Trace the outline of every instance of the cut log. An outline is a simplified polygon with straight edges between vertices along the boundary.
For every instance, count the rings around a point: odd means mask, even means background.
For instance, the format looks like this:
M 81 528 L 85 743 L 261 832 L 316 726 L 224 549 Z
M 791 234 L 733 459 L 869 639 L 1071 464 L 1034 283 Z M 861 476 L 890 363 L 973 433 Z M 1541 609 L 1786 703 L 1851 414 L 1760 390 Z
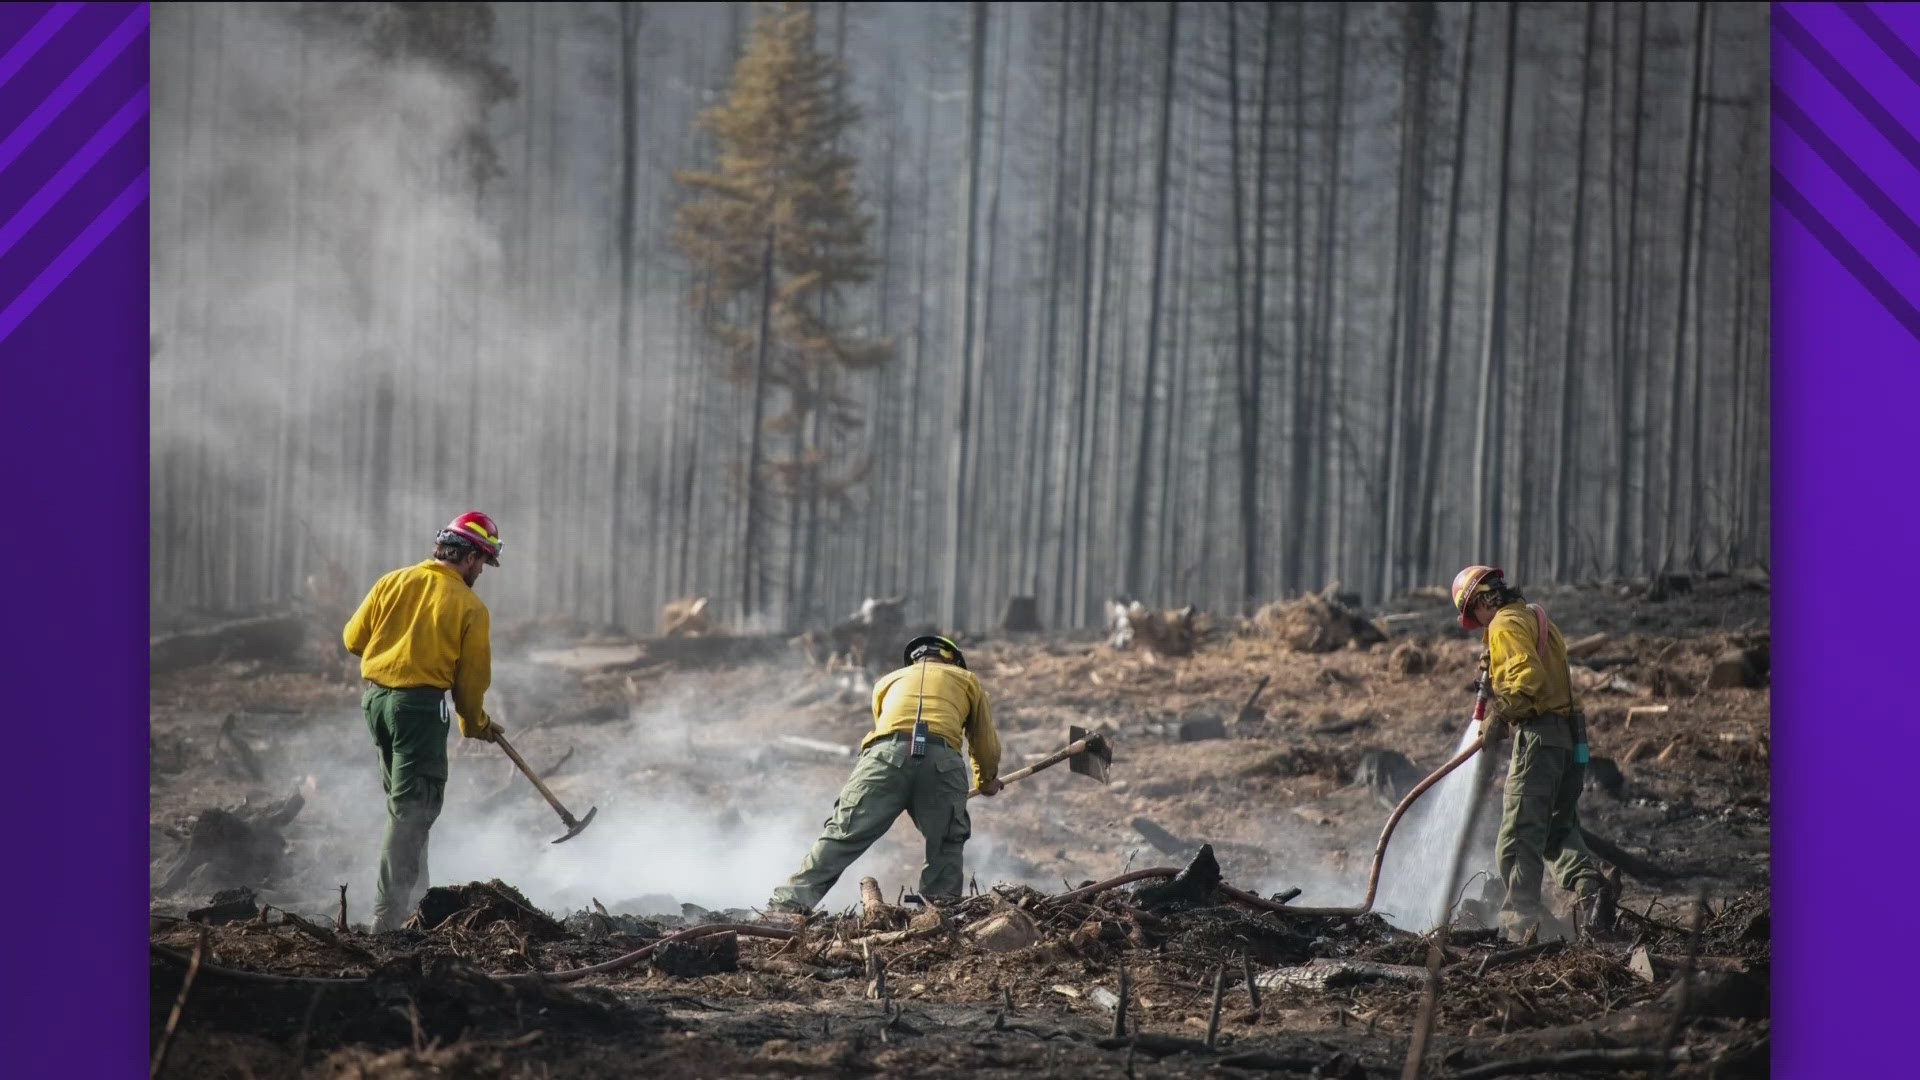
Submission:
M 1667 705 L 1653 705 L 1631 707 L 1626 711 L 1624 727 L 1630 729 L 1635 718 L 1641 716 L 1663 715 L 1671 711 L 1671 707 Z
M 1566 647 L 1566 653 L 1568 657 L 1584 657 L 1597 651 L 1611 640 L 1610 635 L 1603 632 L 1585 636 L 1568 643 Z
M 1396 982 L 1412 986 L 1425 985 L 1426 969 L 1420 966 L 1389 964 L 1370 961 L 1317 958 L 1300 965 L 1276 968 L 1256 976 L 1255 983 L 1263 988 L 1287 987 L 1312 990 L 1327 990 L 1379 981 Z
M 307 640 L 310 624 L 303 615 L 285 614 L 235 620 L 196 630 L 150 638 L 150 672 L 154 674 L 168 673 L 212 663 L 251 660 L 286 662 L 295 658 Z

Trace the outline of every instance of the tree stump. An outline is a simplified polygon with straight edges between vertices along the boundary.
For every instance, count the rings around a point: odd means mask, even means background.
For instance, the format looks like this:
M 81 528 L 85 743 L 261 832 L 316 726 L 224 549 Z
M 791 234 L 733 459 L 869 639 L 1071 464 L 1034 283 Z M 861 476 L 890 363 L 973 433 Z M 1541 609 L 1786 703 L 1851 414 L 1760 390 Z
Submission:
M 1009 597 L 1000 622 L 1002 630 L 1008 632 L 1031 632 L 1043 629 L 1039 619 L 1037 598 L 1029 595 Z

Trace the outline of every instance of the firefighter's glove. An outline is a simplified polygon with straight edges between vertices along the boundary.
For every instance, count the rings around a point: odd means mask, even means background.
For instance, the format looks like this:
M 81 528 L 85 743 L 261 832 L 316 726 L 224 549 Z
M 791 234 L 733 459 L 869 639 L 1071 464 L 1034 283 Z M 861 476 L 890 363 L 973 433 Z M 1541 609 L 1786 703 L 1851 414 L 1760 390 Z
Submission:
M 1488 747 L 1496 747 L 1502 744 L 1510 733 L 1511 722 L 1498 713 L 1492 713 L 1484 720 L 1482 728 L 1484 745 Z
M 486 725 L 477 732 L 473 737 L 486 742 L 498 742 L 497 736 L 504 733 L 504 726 L 498 722 L 490 719 Z
M 998 779 L 993 779 L 981 784 L 978 790 L 981 795 L 990 797 L 998 793 L 1005 785 Z

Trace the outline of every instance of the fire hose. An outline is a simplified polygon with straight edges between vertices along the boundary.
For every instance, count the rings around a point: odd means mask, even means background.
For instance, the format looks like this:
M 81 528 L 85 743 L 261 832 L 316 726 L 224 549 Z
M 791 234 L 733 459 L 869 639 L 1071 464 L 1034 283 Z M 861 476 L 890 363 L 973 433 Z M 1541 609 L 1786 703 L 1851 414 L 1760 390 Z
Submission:
M 1309 916 L 1357 916 L 1369 913 L 1375 901 L 1386 848 L 1396 826 L 1414 801 L 1430 787 L 1469 759 L 1484 746 L 1484 739 L 1475 739 L 1453 758 L 1411 789 L 1395 808 L 1383 829 L 1374 849 L 1366 893 L 1360 905 L 1348 907 L 1305 907 L 1274 902 L 1222 883 L 1218 887 L 1223 894 L 1243 905 L 1263 910 Z M 1110 889 L 1142 880 L 1174 877 L 1180 872 L 1178 868 L 1156 867 L 1134 871 L 1049 898 L 1051 902 L 1067 902 L 1084 899 Z
M 1241 904 L 1263 910 L 1308 916 L 1351 917 L 1370 913 L 1376 899 L 1385 851 L 1398 823 L 1415 801 L 1435 784 L 1468 760 L 1485 746 L 1485 738 L 1481 737 L 1473 740 L 1452 758 L 1410 789 L 1393 810 L 1382 829 L 1373 853 L 1366 892 L 1360 905 L 1348 907 L 1303 907 L 1266 900 L 1223 883 L 1219 887 L 1220 891 Z M 1079 900 L 1119 886 L 1142 880 L 1173 877 L 1180 872 L 1177 868 L 1157 867 L 1134 871 L 1051 898 L 1055 903 Z M 1472 718 L 1477 723 L 1483 723 L 1490 697 L 1486 673 L 1483 669 L 1476 686 L 1476 701 Z

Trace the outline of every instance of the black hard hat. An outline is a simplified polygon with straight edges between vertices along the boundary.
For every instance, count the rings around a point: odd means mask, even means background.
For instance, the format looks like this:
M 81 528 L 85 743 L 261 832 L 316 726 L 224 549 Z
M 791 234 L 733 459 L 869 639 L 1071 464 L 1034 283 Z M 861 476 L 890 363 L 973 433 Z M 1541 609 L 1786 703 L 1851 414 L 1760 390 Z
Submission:
M 912 640 L 906 645 L 903 655 L 905 664 L 911 665 L 923 656 L 931 655 L 934 659 L 966 669 L 966 662 L 959 648 L 949 639 L 935 635 L 923 635 Z

